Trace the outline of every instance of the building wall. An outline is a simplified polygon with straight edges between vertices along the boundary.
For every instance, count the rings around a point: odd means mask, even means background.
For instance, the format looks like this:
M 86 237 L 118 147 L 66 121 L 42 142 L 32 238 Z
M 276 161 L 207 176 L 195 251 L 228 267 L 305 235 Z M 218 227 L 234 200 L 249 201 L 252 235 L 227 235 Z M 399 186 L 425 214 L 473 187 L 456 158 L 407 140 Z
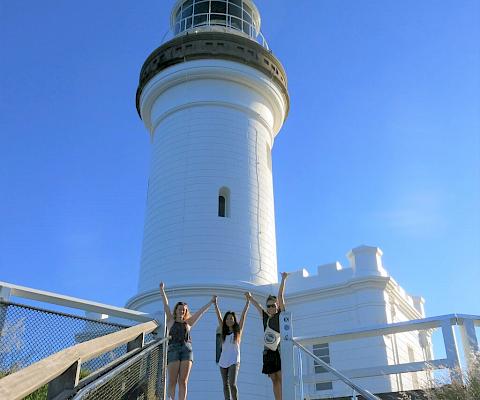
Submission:
M 292 274 L 288 281 L 287 288 L 288 309 L 293 313 L 294 337 L 316 337 L 332 335 L 343 332 L 425 317 L 423 306 L 423 299 L 410 296 L 390 277 L 382 265 L 381 251 L 374 247 L 362 246 L 349 252 L 350 268 L 343 268 L 338 262 L 318 267 L 318 274 L 310 275 L 304 269 Z M 426 360 L 424 355 L 432 349 L 422 347 L 418 332 L 400 334 L 329 343 L 330 364 L 341 371 L 345 371 Z M 357 384 L 377 393 L 420 388 L 430 376 L 424 372 L 354 379 Z M 315 384 L 308 384 L 306 391 L 314 398 L 333 396 L 339 397 L 351 395 L 351 390 L 339 381 L 333 381 L 331 390 L 316 390 Z M 316 376 L 322 376 L 314 373 L 314 361 L 303 356 L 303 369 L 307 381 Z M 313 349 L 312 342 L 309 348 Z
M 387 351 L 389 363 L 391 365 L 429 360 L 431 352 L 431 344 L 427 344 L 431 333 L 424 331 L 416 331 L 412 332 L 400 333 L 387 336 Z M 418 315 L 412 314 L 412 308 L 407 306 L 412 306 L 418 310 L 421 318 L 426 317 L 422 308 L 415 304 L 413 298 L 407 298 L 407 302 L 403 302 L 401 296 L 405 294 L 400 289 L 396 292 L 385 293 L 387 308 L 388 323 L 393 323 L 407 321 L 413 319 L 418 318 Z M 418 372 L 399 374 L 392 376 L 392 383 L 394 390 L 399 391 L 417 389 L 426 386 L 432 377 L 431 372 Z M 422 335 L 428 340 L 422 339 Z
M 293 312 L 294 330 L 294 336 L 305 337 L 326 336 L 342 332 L 386 323 L 386 310 L 383 293 L 385 281 L 367 283 L 359 280 L 357 284 L 351 281 L 351 286 L 340 287 L 326 295 L 321 288 L 317 293 L 306 296 L 298 296 L 292 295 L 293 299 L 288 302 L 288 309 Z M 375 337 L 349 341 L 329 343 L 330 364 L 339 370 L 343 371 L 374 366 L 387 365 L 386 343 L 383 337 Z M 307 386 L 308 393 L 312 396 L 345 396 L 352 392 L 341 382 L 335 380 L 332 384 L 332 390 L 317 391 L 314 383 Z M 389 376 L 355 380 L 355 382 L 366 387 L 375 392 L 388 392 L 391 388 L 391 380 Z M 320 376 L 314 373 L 314 361 L 307 357 L 303 357 L 303 371 L 311 377 Z M 310 350 L 314 347 L 310 344 Z

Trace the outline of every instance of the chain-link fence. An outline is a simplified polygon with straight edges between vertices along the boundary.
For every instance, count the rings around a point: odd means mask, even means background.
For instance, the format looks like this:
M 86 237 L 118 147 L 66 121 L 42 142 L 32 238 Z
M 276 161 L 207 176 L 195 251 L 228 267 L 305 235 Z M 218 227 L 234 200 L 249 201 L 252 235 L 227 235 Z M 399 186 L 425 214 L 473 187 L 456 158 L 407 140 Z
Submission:
M 165 339 L 159 341 L 153 342 L 138 354 L 132 357 L 110 372 L 94 381 L 90 384 L 79 391 L 73 398 L 75 400 L 165 400 L 165 383 L 166 373 L 165 369 L 166 343 Z
M 126 326 L 109 322 L 104 322 L 59 312 L 42 309 L 30 306 L 7 302 L 0 302 L 0 377 L 23 368 L 59 351 L 85 341 L 112 333 L 127 328 Z M 123 345 L 82 365 L 82 376 L 85 376 L 109 363 L 127 352 L 127 346 Z

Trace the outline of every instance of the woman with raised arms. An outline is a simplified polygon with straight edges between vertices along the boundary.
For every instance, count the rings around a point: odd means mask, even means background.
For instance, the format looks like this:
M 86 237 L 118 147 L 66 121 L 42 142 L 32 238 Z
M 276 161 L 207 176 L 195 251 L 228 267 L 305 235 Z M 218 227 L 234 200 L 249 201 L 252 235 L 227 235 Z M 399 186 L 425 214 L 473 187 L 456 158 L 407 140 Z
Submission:
M 224 396 L 225 400 L 238 400 L 238 393 L 237 380 L 240 364 L 240 345 L 245 321 L 249 306 L 251 294 L 245 292 L 246 302 L 238 323 L 235 312 L 231 311 L 227 311 L 223 317 L 218 306 L 217 300 L 214 304 L 221 332 L 222 345 L 220 358 L 218 362 L 223 383 Z
M 188 380 L 193 361 L 192 344 L 190 334 L 191 329 L 198 321 L 208 309 L 210 305 L 216 302 L 216 296 L 213 296 L 209 302 L 191 316 L 186 302 L 177 302 L 172 312 L 170 309 L 163 281 L 160 284 L 160 292 L 162 299 L 167 320 L 167 327 L 170 338 L 168 346 L 167 360 L 168 380 L 168 400 L 175 400 L 175 389 L 178 382 L 178 400 L 187 400 L 187 392 Z
M 282 400 L 282 387 L 281 360 L 279 348 L 280 342 L 280 313 L 285 310 L 285 302 L 284 297 L 285 283 L 289 273 L 283 272 L 281 275 L 282 279 L 279 287 L 278 296 L 269 295 L 266 302 L 266 311 L 263 307 L 253 296 L 249 296 L 250 300 L 260 313 L 263 321 L 264 335 L 263 366 L 262 373 L 268 375 L 272 382 L 274 396 L 276 400 Z

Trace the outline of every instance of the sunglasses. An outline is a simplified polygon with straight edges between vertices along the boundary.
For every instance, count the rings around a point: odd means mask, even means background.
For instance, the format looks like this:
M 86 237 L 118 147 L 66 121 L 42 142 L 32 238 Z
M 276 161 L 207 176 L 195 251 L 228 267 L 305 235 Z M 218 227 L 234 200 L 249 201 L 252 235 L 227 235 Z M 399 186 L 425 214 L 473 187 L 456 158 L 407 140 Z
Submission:
M 275 308 L 277 306 L 274 302 L 274 304 L 267 304 L 267 308 Z

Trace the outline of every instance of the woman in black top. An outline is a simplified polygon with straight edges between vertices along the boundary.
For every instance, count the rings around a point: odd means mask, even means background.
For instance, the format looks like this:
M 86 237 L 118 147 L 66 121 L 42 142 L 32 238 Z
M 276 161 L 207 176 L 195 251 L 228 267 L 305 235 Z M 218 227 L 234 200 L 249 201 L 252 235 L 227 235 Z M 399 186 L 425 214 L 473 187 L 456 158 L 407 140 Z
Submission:
M 267 374 L 272 381 L 273 391 L 275 400 L 282 400 L 282 387 L 281 364 L 281 359 L 279 350 L 280 334 L 280 320 L 279 322 L 280 313 L 285 310 L 285 302 L 284 298 L 285 282 L 289 274 L 283 271 L 281 282 L 279 287 L 278 296 L 269 295 L 266 302 L 266 311 L 261 304 L 250 295 L 250 300 L 260 313 L 262 317 L 264 329 L 264 340 L 263 363 L 262 373 Z
M 187 387 L 189 375 L 193 361 L 192 345 L 190 335 L 190 330 L 200 318 L 216 300 L 216 296 L 213 296 L 211 300 L 193 315 L 190 315 L 187 303 L 179 302 L 174 307 L 173 312 L 171 312 L 166 294 L 164 288 L 164 283 L 160 282 L 160 291 L 167 319 L 167 327 L 170 337 L 167 356 L 168 382 L 168 399 L 174 400 L 175 396 L 175 390 L 178 382 L 178 400 L 186 400 L 187 396 Z

